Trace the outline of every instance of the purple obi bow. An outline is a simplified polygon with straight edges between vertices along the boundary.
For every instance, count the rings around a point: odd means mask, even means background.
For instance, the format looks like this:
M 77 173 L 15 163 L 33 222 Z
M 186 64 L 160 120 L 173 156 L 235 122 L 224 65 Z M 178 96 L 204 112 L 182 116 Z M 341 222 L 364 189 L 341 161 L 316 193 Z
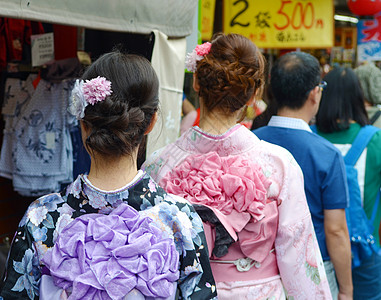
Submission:
M 54 247 L 43 257 L 43 262 L 49 270 L 56 286 L 72 292 L 68 299 L 121 299 L 134 289 L 138 290 L 146 297 L 166 298 L 172 295 L 174 291 L 174 283 L 179 279 L 179 255 L 172 239 L 164 238 L 161 230 L 154 225 L 149 217 L 143 217 L 132 207 L 123 203 L 108 215 L 98 214 L 87 214 L 77 218 L 64 228 L 60 234 Z

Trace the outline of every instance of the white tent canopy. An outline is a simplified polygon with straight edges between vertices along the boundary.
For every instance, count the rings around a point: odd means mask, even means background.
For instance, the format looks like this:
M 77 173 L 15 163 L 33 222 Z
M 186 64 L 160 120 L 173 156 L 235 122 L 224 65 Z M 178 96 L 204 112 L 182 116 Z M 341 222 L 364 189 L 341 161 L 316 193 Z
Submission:
M 147 34 L 151 32 L 155 29 L 165 34 L 170 37 L 184 37 L 192 33 L 192 22 L 197 9 L 198 0 L 0 0 L 0 16 L 68 25 L 102 30 L 128 32 Z

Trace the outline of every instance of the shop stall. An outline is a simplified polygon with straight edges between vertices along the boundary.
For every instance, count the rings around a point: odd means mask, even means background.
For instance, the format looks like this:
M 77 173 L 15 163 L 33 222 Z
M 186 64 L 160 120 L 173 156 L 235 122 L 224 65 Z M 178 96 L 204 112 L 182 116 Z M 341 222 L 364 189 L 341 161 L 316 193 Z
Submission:
M 175 140 L 179 133 L 184 74 L 184 63 L 186 51 L 186 36 L 191 34 L 194 17 L 197 11 L 197 0 L 113 0 L 107 1 L 97 0 L 67 1 L 23 0 L 0 0 L 0 66 L 2 74 L 0 91 L 2 95 L 2 123 L 5 127 L 1 137 L 2 145 L 0 165 L 0 243 L 11 236 L 29 203 L 39 194 L 57 190 L 61 183 L 67 182 L 76 166 L 68 153 L 76 147 L 78 140 L 74 141 L 70 131 L 71 121 L 65 114 L 70 85 L 78 76 L 81 67 L 91 59 L 95 59 L 103 53 L 112 50 L 115 45 L 124 51 L 140 54 L 148 58 L 157 72 L 160 83 L 160 91 L 159 95 L 161 102 L 159 121 L 155 129 L 148 137 L 146 145 L 146 156 L 154 151 Z M 45 49 L 54 48 L 54 57 L 44 63 L 33 61 L 31 48 L 38 46 Z M 41 162 L 50 160 L 57 155 L 59 167 L 66 166 L 61 173 L 51 166 L 43 168 Z M 21 146 L 10 146 L 21 142 L 28 145 L 31 151 L 7 151 L 7 147 L 21 149 Z M 52 118 L 60 121 L 57 128 L 43 121 L 59 112 L 64 113 Z M 40 179 L 35 185 L 34 193 L 27 191 L 32 185 L 29 177 L 31 173 Z M 41 144 L 29 142 L 27 136 L 40 135 Z M 63 101 L 59 100 L 51 93 L 45 94 L 53 85 L 56 90 L 55 95 L 59 94 Z M 53 53 L 37 51 L 41 58 Z M 31 152 L 38 160 L 30 161 Z M 52 184 L 48 183 L 55 175 L 57 179 Z M 41 138 L 42 124 L 45 130 Z M 41 89 L 39 96 L 34 92 Z M 11 184 L 16 177 L 17 184 Z M 36 134 L 35 128 L 41 128 Z M 42 81 L 46 86 L 40 87 Z M 21 127 L 24 133 L 20 134 Z

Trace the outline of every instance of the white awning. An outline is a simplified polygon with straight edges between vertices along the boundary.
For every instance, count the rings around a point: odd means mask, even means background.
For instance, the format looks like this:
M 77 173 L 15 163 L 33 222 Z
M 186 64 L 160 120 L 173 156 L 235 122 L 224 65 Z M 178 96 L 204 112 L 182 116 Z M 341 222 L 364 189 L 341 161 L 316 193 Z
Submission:
M 0 0 L 0 16 L 14 18 L 75 26 L 102 30 L 128 32 L 147 34 L 156 29 L 171 37 L 184 37 L 188 35 L 192 32 L 192 24 L 193 18 L 197 10 L 197 0 Z

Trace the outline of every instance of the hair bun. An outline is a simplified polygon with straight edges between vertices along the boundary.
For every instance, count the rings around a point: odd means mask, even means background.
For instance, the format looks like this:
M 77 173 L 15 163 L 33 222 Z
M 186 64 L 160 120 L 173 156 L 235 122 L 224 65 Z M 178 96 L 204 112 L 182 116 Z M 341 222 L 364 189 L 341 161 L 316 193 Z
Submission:
M 216 108 L 226 110 L 233 112 L 242 108 L 250 99 L 257 89 L 261 88 L 264 83 L 264 77 L 265 61 L 263 56 L 255 45 L 249 39 L 237 34 L 230 34 L 228 35 L 218 34 L 212 42 L 211 52 L 202 60 L 197 63 L 197 67 L 196 76 L 200 87 L 199 94 L 208 110 L 210 111 Z
M 123 54 L 119 52 L 112 52 L 102 56 L 92 65 L 88 69 L 83 76 L 84 81 L 99 76 L 105 77 L 111 82 L 112 88 L 112 94 L 107 96 L 105 100 L 86 107 L 83 121 L 89 129 L 89 134 L 86 140 L 85 145 L 90 152 L 94 151 L 101 155 L 110 156 L 114 156 L 131 155 L 141 142 L 154 114 L 158 108 L 158 90 L 159 84 L 157 76 L 153 68 L 148 60 L 140 56 Z

